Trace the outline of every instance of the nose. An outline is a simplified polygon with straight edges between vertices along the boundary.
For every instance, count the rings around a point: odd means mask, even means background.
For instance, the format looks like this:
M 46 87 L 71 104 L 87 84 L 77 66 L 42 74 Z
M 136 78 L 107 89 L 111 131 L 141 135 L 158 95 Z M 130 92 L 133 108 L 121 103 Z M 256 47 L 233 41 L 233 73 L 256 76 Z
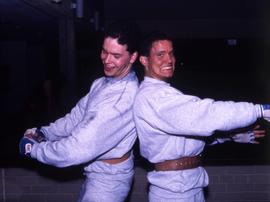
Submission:
M 111 55 L 110 54 L 106 54 L 104 57 L 104 59 L 103 59 L 105 63 L 110 63 L 111 57 Z
M 166 59 L 167 63 L 172 64 L 174 59 L 174 56 L 173 56 L 169 54 L 168 53 Z
M 101 59 L 103 63 L 109 63 L 110 59 L 110 54 L 107 53 L 102 51 L 101 54 Z

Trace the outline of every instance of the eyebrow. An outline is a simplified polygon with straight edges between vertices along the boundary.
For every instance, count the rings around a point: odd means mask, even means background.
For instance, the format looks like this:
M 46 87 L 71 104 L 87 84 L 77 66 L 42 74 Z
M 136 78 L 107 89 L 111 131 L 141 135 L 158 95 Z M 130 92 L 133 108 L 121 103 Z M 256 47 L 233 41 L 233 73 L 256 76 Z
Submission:
M 162 54 L 168 52 L 164 50 L 159 51 L 155 52 L 158 54 Z M 174 53 L 174 49 L 171 50 L 167 53 L 171 54 L 169 53 Z
M 105 49 L 104 48 L 104 47 L 101 49 L 107 53 L 111 54 L 115 56 L 121 56 L 124 55 L 120 53 L 110 52 Z

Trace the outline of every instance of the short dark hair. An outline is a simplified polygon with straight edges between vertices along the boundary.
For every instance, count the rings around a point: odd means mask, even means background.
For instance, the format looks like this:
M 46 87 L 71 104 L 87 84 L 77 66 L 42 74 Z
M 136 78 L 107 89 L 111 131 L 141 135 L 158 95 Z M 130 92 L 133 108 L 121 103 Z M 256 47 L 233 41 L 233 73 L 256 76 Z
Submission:
M 156 30 L 155 30 L 146 35 L 141 43 L 139 53 L 140 56 L 149 56 L 152 45 L 154 42 L 162 40 L 166 40 L 173 41 L 172 39 L 167 33 Z
M 115 38 L 113 39 L 118 39 L 118 43 L 122 45 L 127 45 L 127 50 L 129 53 L 133 53 L 137 51 L 138 51 L 141 37 L 141 33 L 139 27 L 135 22 L 127 21 L 114 21 L 116 22 L 112 22 L 105 30 L 104 35 L 104 39 L 108 37 Z

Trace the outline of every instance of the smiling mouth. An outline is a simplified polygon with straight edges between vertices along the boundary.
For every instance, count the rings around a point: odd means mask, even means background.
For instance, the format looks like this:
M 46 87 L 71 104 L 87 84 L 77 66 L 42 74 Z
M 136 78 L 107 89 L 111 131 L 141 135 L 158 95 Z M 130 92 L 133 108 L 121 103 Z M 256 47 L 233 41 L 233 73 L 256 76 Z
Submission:
M 171 70 L 175 69 L 171 66 L 165 66 L 167 67 L 163 67 L 162 70 Z
M 104 68 L 105 71 L 110 71 L 115 67 L 110 67 L 106 66 Z

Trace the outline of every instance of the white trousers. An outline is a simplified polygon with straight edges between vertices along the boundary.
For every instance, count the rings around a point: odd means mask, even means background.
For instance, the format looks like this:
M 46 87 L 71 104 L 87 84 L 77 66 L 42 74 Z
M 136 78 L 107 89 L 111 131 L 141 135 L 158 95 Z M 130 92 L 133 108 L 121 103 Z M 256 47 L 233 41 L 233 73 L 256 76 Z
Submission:
M 150 192 L 149 193 L 149 202 L 205 202 L 204 194 L 203 191 L 201 191 L 196 194 L 187 198 L 167 198 L 166 196 L 162 197 L 164 196 L 158 196 Z
M 81 188 L 79 197 L 78 202 L 124 202 L 129 193 L 132 183 L 134 174 L 134 170 L 133 155 L 125 161 L 121 163 L 117 164 L 111 164 L 105 163 L 101 161 L 97 162 L 94 162 L 92 166 L 87 168 L 86 174 L 87 178 Z
M 203 167 L 199 167 L 197 168 L 184 170 L 174 171 L 152 171 L 147 174 L 147 178 L 150 184 L 149 191 L 149 201 L 152 202 L 203 202 L 205 201 L 204 197 L 203 188 L 207 186 L 209 181 L 208 175 Z

